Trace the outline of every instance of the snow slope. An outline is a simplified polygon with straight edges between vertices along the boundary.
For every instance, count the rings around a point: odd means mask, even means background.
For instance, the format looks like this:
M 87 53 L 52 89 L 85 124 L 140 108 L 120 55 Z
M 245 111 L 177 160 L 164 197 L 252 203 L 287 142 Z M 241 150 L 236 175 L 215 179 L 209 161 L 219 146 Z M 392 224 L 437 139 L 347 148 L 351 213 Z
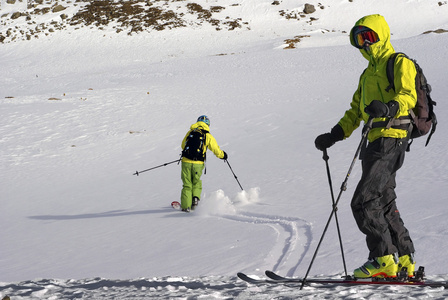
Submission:
M 308 1 L 316 6 L 316 12 L 299 20 L 282 17 L 278 11 L 301 12 L 306 2 L 288 1 L 235 1 L 236 6 L 220 0 L 202 1 L 201 6 L 221 5 L 227 8 L 215 16 L 225 21 L 227 15 L 248 22 L 247 26 L 230 31 L 217 29 L 206 23 L 161 31 L 149 30 L 137 34 L 117 33 L 112 28 L 70 27 L 26 41 L 19 38 L 0 45 L 0 63 L 3 75 L 0 79 L 1 223 L 0 296 L 10 295 L 12 299 L 37 299 L 182 297 L 219 299 L 240 298 L 367 298 L 446 298 L 448 293 L 441 289 L 422 289 L 410 287 L 305 289 L 301 291 L 291 287 L 251 286 L 235 278 L 238 271 L 262 277 L 266 268 L 288 276 L 304 276 L 331 210 L 331 199 L 322 153 L 314 148 L 314 137 L 331 129 L 347 109 L 366 61 L 349 43 L 347 33 L 359 17 L 373 13 L 383 14 L 391 27 L 394 48 L 417 59 L 432 84 L 439 124 L 429 146 L 424 148 L 424 139 L 416 140 L 398 177 L 398 206 L 415 243 L 417 264 L 424 265 L 430 279 L 448 280 L 444 252 L 448 247 L 447 228 L 448 160 L 445 149 L 447 142 L 445 117 L 448 108 L 443 98 L 448 92 L 445 80 L 448 57 L 448 34 L 421 33 L 448 28 L 448 4 L 443 1 L 319 1 Z M 133 177 L 134 172 L 179 159 L 181 138 L 200 114 L 207 114 L 211 120 L 211 132 L 229 156 L 229 162 L 245 191 L 240 189 L 228 165 L 209 153 L 201 203 L 195 213 L 185 214 L 173 210 L 169 203 L 180 198 L 180 167 L 175 163 Z M 364 238 L 357 228 L 350 211 L 349 202 L 360 174 L 360 167 L 357 163 L 341 200 L 338 212 L 349 273 L 364 262 L 367 254 Z M 335 226 L 332 222 L 309 275 L 338 277 L 344 273 Z M 329 162 L 336 195 L 346 174 L 361 136 L 359 129 L 351 138 L 329 149 Z M 24 17 L 12 21 L 4 16 L 0 33 L 12 26 L 30 28 Z M 13 5 L 1 2 L 1 15 L 25 8 L 20 1 Z M 292 49 L 285 49 L 286 39 L 307 35 Z M 35 16 L 37 22 L 48 22 L 59 15 Z M 75 14 L 75 6 L 67 10 Z

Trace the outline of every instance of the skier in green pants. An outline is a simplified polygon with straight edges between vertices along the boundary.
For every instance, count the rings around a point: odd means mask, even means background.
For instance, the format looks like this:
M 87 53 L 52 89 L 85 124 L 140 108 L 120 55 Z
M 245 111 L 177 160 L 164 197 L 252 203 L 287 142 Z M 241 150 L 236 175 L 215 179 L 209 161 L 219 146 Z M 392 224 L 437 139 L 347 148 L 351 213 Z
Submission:
M 182 166 L 181 177 L 183 184 L 181 195 L 181 205 L 182 211 L 188 212 L 195 209 L 199 202 L 202 190 L 202 182 L 201 177 L 205 162 L 207 149 L 209 149 L 219 158 L 225 160 L 227 159 L 227 154 L 221 150 L 215 139 L 209 132 L 210 121 L 208 117 L 203 115 L 198 118 L 196 123 L 191 125 L 190 129 L 185 136 L 181 144 L 182 150 Z

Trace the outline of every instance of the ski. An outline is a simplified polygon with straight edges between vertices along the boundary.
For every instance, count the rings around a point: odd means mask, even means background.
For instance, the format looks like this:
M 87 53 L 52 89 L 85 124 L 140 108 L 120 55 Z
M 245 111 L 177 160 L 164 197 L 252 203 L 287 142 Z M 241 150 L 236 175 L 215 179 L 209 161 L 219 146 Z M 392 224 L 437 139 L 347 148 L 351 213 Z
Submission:
M 448 283 L 441 281 L 430 281 L 422 279 L 418 279 L 410 278 L 407 280 L 401 281 L 397 279 L 383 279 L 371 278 L 361 279 L 348 276 L 347 278 L 335 279 L 319 279 L 313 278 L 305 280 L 305 284 L 329 284 L 352 285 L 394 285 L 428 286 L 433 287 L 448 287 Z M 302 278 L 294 278 L 284 277 L 277 274 L 271 271 L 267 270 L 265 273 L 268 278 L 269 278 L 269 282 L 273 281 L 279 283 L 298 283 L 302 284 L 303 280 Z M 420 267 L 419 271 L 424 271 Z
M 186 212 L 190 213 L 191 212 L 195 210 L 193 209 L 191 209 L 183 210 L 181 206 L 181 202 L 180 204 L 178 201 L 174 201 L 171 203 L 171 207 L 176 210 L 183 211 L 181 212 Z
M 274 284 L 281 283 L 280 281 L 265 279 L 257 279 L 249 276 L 241 272 L 240 272 L 236 274 L 240 279 L 246 282 L 253 284 L 263 284 L 270 283 Z
M 317 284 L 324 285 L 373 285 L 400 285 L 411 286 L 434 287 L 441 287 L 448 288 L 448 283 L 441 281 L 434 281 L 410 279 L 410 280 L 403 281 L 388 279 L 374 279 L 370 278 L 364 279 L 359 279 L 348 276 L 348 278 L 334 279 L 323 279 L 311 278 L 305 280 L 305 285 Z M 303 284 L 303 278 L 293 278 L 281 276 L 271 271 L 266 271 L 265 273 L 268 278 L 266 279 L 257 279 L 240 272 L 236 275 L 242 280 L 252 284 Z
M 171 204 L 172 207 L 177 210 L 181 210 L 181 204 L 177 201 L 173 201 Z

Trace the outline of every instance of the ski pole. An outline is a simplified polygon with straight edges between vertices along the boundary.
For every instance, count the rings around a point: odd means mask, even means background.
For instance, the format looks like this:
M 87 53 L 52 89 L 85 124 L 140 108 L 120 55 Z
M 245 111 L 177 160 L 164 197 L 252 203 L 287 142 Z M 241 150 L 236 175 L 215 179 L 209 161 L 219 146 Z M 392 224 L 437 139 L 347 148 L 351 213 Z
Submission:
M 324 149 L 323 154 L 323 158 L 326 164 L 326 168 L 328 180 L 329 184 L 333 208 L 335 205 L 335 200 L 332 183 L 331 174 L 328 161 L 329 159 L 328 152 L 327 154 L 327 149 Z M 342 240 L 340 227 L 339 224 L 337 212 L 337 208 L 335 208 L 335 214 L 334 212 L 338 236 L 341 250 L 342 259 L 345 275 L 347 278 L 347 271 L 345 258 Z
M 346 190 L 348 180 L 357 158 L 361 150 L 366 139 L 368 134 L 372 128 L 373 118 L 370 117 L 364 128 L 361 140 L 356 151 L 353 159 L 344 181 L 342 184 L 341 188 L 336 201 L 333 206 L 333 208 L 320 239 L 309 266 L 301 285 L 300 290 L 302 290 L 306 282 L 308 276 L 313 264 L 316 257 L 319 249 L 327 230 L 332 218 L 335 213 L 342 194 L 342 192 Z
M 162 165 L 157 166 L 141 171 L 137 171 L 132 175 L 135 175 L 139 176 L 139 174 L 145 172 L 161 167 L 166 166 L 173 163 L 177 162 L 178 163 L 182 160 L 180 159 L 182 158 L 178 159 L 177 160 L 162 164 Z
M 243 190 L 244 190 L 239 181 L 237 177 L 233 171 L 233 170 L 230 165 L 228 161 L 229 160 L 225 160 L 225 163 L 226 161 L 231 171 L 234 176 L 234 177 L 239 185 L 242 191 Z

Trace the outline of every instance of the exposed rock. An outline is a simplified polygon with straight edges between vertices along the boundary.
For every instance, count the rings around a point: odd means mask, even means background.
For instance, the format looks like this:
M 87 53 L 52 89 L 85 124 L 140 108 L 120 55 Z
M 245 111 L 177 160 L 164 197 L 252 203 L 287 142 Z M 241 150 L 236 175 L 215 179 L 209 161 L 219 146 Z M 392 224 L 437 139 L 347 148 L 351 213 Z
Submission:
M 296 44 L 300 42 L 302 38 L 309 37 L 311 37 L 308 35 L 300 35 L 295 37 L 291 39 L 286 39 L 285 42 L 288 45 L 283 49 L 294 49 L 296 45 Z
M 17 19 L 22 16 L 22 13 L 18 12 L 15 12 L 11 15 L 11 19 Z
M 443 33 L 447 33 L 448 31 L 448 30 L 444 29 L 438 29 L 436 30 L 432 30 L 424 32 L 423 34 L 435 33 L 439 34 Z
M 58 5 L 54 7 L 52 11 L 54 13 L 56 13 L 62 11 L 66 9 L 67 8 L 61 5 Z
M 307 4 L 309 3 L 305 4 L 304 11 L 302 11 L 306 14 L 310 14 L 315 12 L 316 10 L 314 6 L 315 5 Z

